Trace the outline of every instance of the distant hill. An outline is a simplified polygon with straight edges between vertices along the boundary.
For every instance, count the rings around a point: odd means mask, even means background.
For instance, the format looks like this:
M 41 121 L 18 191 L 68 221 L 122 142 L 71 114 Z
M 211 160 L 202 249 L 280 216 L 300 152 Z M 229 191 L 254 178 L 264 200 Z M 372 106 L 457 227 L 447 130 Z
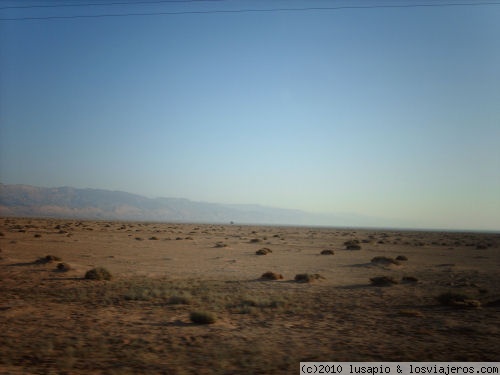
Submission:
M 295 224 L 304 223 L 306 213 L 296 210 L 281 209 L 264 207 L 256 205 L 231 205 L 190 201 L 186 199 L 170 198 L 157 198 L 153 199 L 125 192 L 94 189 L 80 189 L 69 187 L 45 188 L 26 185 L 12 185 L 0 184 L 0 215 L 5 216 L 45 217 L 144 221 L 206 222 L 227 223 L 232 221 L 240 223 Z
M 353 215 L 337 215 L 315 214 L 297 210 L 266 207 L 258 205 L 236 205 L 200 202 L 176 198 L 149 198 L 125 192 L 94 189 L 80 189 L 69 187 L 46 188 L 27 185 L 14 185 L 0 184 L 0 216 L 72 218 L 98 220 L 113 220 L 218 223 L 261 224 L 351 226 L 381 226 L 385 224 L 361 216 Z

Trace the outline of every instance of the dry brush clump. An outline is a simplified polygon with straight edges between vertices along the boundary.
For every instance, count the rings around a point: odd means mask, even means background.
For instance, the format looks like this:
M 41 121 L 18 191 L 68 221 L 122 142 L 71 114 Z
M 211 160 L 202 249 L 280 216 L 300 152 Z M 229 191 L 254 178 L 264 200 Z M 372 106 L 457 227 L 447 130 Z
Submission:
M 216 317 L 213 313 L 205 311 L 195 311 L 190 313 L 190 321 L 196 324 L 211 324 L 215 323 L 216 319 Z
M 361 247 L 359 243 L 359 240 L 355 239 L 353 240 L 351 240 L 344 242 L 344 246 L 346 247 L 346 250 L 361 250 Z
M 384 265 L 400 265 L 400 262 L 392 258 L 384 256 L 377 256 L 371 259 L 371 263 L 375 264 Z
M 334 255 L 334 251 L 330 249 L 324 249 L 326 250 L 322 250 L 320 254 L 323 255 Z
M 109 280 L 113 279 L 111 274 L 106 268 L 102 267 L 97 267 L 86 272 L 85 277 L 83 278 L 90 280 Z
M 62 272 L 66 272 L 70 270 L 71 270 L 71 266 L 69 264 L 62 262 L 61 262 L 57 264 L 57 271 Z
M 413 276 L 403 276 L 402 279 L 402 283 L 416 283 L 418 282 L 418 278 L 417 278 Z
M 377 277 L 370 278 L 371 284 L 374 286 L 391 286 L 398 283 L 399 282 L 392 277 L 390 276 L 379 276 Z
M 191 297 L 184 295 L 173 295 L 175 296 L 171 296 L 167 301 L 167 304 L 172 305 L 186 305 L 191 304 L 192 300 L 191 301 Z
M 463 308 L 480 308 L 482 303 L 478 300 L 474 299 L 467 295 L 463 293 L 451 292 L 445 292 L 441 294 L 437 298 L 438 302 L 443 305 L 452 307 Z
M 262 248 L 256 251 L 256 255 L 266 255 L 273 252 L 272 251 L 272 250 L 268 248 Z
M 283 279 L 283 275 L 281 274 L 270 271 L 266 272 L 261 275 L 261 279 L 268 280 L 278 280 Z
M 309 283 L 315 281 L 325 279 L 324 277 L 319 274 L 312 274 L 304 273 L 302 274 L 297 274 L 294 279 L 297 282 L 305 283 Z
M 51 255 L 47 255 L 44 257 L 42 257 L 35 261 L 35 263 L 39 264 L 43 264 L 50 263 L 57 261 L 61 261 L 61 258 L 57 256 Z

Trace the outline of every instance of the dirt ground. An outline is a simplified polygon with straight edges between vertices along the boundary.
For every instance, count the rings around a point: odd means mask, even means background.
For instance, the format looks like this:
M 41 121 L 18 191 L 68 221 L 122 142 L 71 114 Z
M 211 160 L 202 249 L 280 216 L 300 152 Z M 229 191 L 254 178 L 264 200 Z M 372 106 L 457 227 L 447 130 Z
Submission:
M 500 234 L 260 226 L 143 223 L 41 219 L 0 218 L 0 373 L 4 374 L 286 374 L 299 373 L 299 361 L 500 361 Z M 102 266 L 111 272 L 112 280 L 85 280 L 86 271 Z M 196 324 L 189 319 L 192 312 L 215 316 L 213 324 Z M 377 286 L 369 279 L 386 275 L 389 286 Z M 260 277 L 268 271 L 283 275 L 283 279 L 267 280 Z M 296 282 L 296 274 L 309 274 L 311 282 Z M 270 249 L 265 256 L 255 254 L 262 248 Z M 360 246 L 359 250 L 347 250 L 348 244 Z M 322 250 L 333 250 L 333 254 L 321 255 Z

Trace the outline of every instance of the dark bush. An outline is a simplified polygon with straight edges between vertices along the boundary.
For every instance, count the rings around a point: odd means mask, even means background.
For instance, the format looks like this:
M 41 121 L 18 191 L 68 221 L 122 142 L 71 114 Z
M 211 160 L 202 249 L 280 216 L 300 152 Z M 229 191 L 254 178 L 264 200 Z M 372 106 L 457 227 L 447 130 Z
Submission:
M 193 323 L 198 324 L 211 324 L 215 323 L 216 319 L 215 315 L 213 313 L 202 311 L 198 311 L 196 312 L 192 312 L 190 315 L 190 319 Z
M 110 272 L 105 268 L 101 267 L 97 267 L 86 272 L 85 277 L 85 279 L 96 280 L 111 280 L 112 276 Z
M 268 253 L 272 253 L 272 250 L 268 248 L 262 248 L 256 251 L 257 256 L 258 255 L 267 255 Z
M 61 258 L 53 255 L 47 255 L 47 256 L 40 258 L 35 262 L 41 264 L 47 263 L 50 263 L 56 261 L 61 261 Z
M 62 263 L 58 263 L 57 268 L 58 271 L 62 272 L 66 272 L 70 270 L 71 270 L 71 266 L 69 264 L 60 262 Z
M 400 263 L 392 258 L 383 256 L 377 256 L 371 259 L 371 263 L 377 264 L 390 265 L 390 264 L 399 265 Z
M 323 255 L 334 255 L 334 251 L 330 249 L 324 249 L 326 250 L 322 250 L 320 254 Z
M 324 277 L 319 274 L 309 274 L 306 273 L 302 274 L 297 274 L 295 277 L 295 281 L 304 283 L 308 283 L 313 281 L 318 280 L 324 279 Z
M 270 280 L 276 280 L 283 279 L 283 275 L 273 272 L 269 271 L 262 274 L 261 278 L 263 279 Z
M 398 283 L 399 282 L 392 277 L 388 276 L 379 276 L 377 277 L 370 278 L 372 285 L 377 286 L 390 286 Z

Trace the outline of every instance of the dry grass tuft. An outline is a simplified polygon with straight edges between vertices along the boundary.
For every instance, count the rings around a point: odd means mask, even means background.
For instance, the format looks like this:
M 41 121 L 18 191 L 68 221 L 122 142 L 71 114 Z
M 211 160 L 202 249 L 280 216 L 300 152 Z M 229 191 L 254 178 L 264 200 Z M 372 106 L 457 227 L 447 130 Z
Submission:
M 390 276 L 379 276 L 377 277 L 370 278 L 371 284 L 375 286 L 390 286 L 398 283 L 399 282 L 392 277 Z
M 66 272 L 70 270 L 71 270 L 71 266 L 69 264 L 62 262 L 60 263 L 58 263 L 57 268 L 58 271 L 62 272 Z
M 441 294 L 437 298 L 438 302 L 443 305 L 448 306 L 460 308 L 481 308 L 481 303 L 479 300 L 473 299 L 469 296 L 465 294 L 461 293 L 453 292 L 446 292 Z
M 303 274 L 298 274 L 295 276 L 295 280 L 296 282 L 309 283 L 318 280 L 325 279 L 324 277 L 319 274 L 309 274 L 305 273 Z
M 418 282 L 418 278 L 417 278 L 413 276 L 403 276 L 402 278 L 402 282 L 405 283 L 416 283 Z
M 170 305 L 186 305 L 191 303 L 191 298 L 187 297 L 189 296 L 176 295 L 170 297 L 167 302 Z
M 112 276 L 110 272 L 105 268 L 101 267 L 97 267 L 86 272 L 84 279 L 95 280 L 111 280 Z
M 330 249 L 324 249 L 326 250 L 322 250 L 320 254 L 323 255 L 334 255 L 334 251 Z
M 346 248 L 346 250 L 361 250 L 361 247 L 359 243 L 359 240 L 355 239 L 353 240 L 351 240 L 344 242 L 344 244 Z
M 396 260 L 392 258 L 383 256 L 377 256 L 371 259 L 371 263 L 383 265 L 391 265 L 391 264 L 395 265 L 399 265 L 401 263 Z
M 283 275 L 281 274 L 269 271 L 267 272 L 266 272 L 261 275 L 261 279 L 272 280 L 278 280 L 283 279 Z
M 256 255 L 267 255 L 268 253 L 272 253 L 272 250 L 268 248 L 262 248 L 256 251 Z
M 42 257 L 38 259 L 35 263 L 41 264 L 50 263 L 56 261 L 61 261 L 61 258 L 53 255 L 47 255 L 44 257 Z

